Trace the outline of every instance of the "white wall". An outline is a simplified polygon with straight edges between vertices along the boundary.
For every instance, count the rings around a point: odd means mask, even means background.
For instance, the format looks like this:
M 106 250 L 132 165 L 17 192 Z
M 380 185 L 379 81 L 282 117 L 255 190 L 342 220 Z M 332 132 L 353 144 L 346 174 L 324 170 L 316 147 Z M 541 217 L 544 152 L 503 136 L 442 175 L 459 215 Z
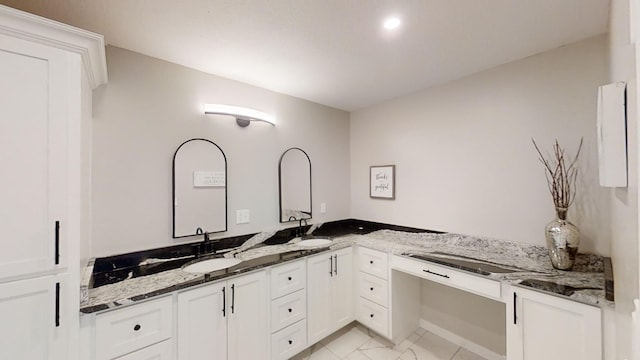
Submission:
M 615 296 L 615 345 L 610 345 L 616 349 L 616 359 L 631 359 L 631 343 L 639 339 L 632 339 L 630 315 L 633 310 L 632 301 L 638 297 L 639 268 L 638 263 L 638 128 L 637 120 L 638 112 L 637 70 L 636 45 L 631 43 L 630 34 L 630 23 L 638 22 L 637 14 L 631 14 L 629 0 L 612 0 L 610 16 L 610 82 L 623 81 L 628 82 L 627 91 L 627 133 L 628 161 L 628 187 L 611 190 L 611 253 L 614 276 Z
M 581 230 L 581 250 L 609 255 L 609 211 L 608 192 L 597 185 L 597 151 L 595 141 L 596 87 L 607 82 L 607 37 L 600 36 L 514 62 L 427 90 L 351 113 L 351 216 L 356 218 L 544 245 L 544 227 L 554 216 L 554 208 L 541 165 L 531 142 L 531 137 L 548 150 L 556 137 L 571 155 L 576 151 L 581 136 L 586 142 L 580 160 L 580 174 L 577 200 L 569 210 L 569 217 Z M 368 170 L 370 165 L 396 164 L 396 201 L 370 199 L 368 195 Z
M 277 168 L 280 155 L 287 148 L 297 146 L 305 150 L 311 159 L 313 175 L 313 223 L 349 217 L 349 115 L 345 112 L 193 70 L 115 47 L 108 47 L 107 52 L 110 83 L 94 92 L 94 109 L 92 163 L 92 256 L 103 256 L 171 245 L 200 238 L 172 239 L 171 182 L 172 157 L 177 147 L 188 138 L 202 137 L 213 141 L 225 151 L 228 163 L 228 202 L 229 230 L 216 236 L 230 236 L 281 228 L 278 215 L 278 189 Z M 265 123 L 255 123 L 246 128 L 239 128 L 231 117 L 203 115 L 202 105 L 209 102 L 250 107 L 276 115 L 278 123 L 273 127 Z M 235 226 L 236 209 L 250 209 L 251 223 Z M 327 203 L 327 214 L 320 214 L 320 202 Z

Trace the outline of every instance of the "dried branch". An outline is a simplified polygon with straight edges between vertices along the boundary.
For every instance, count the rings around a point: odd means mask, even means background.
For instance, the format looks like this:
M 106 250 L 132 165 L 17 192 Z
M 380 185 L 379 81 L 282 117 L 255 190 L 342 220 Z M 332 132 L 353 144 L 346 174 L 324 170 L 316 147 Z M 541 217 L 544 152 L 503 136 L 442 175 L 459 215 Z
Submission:
M 558 211 L 564 211 L 565 215 L 567 210 L 572 203 L 575 197 L 575 184 L 578 171 L 577 162 L 583 143 L 583 138 L 581 138 L 579 146 L 575 156 L 567 166 L 567 159 L 565 156 L 565 150 L 561 148 L 556 138 L 553 148 L 553 158 L 547 159 L 542 153 L 534 139 L 532 138 L 533 144 L 539 156 L 539 161 L 545 166 L 545 175 L 548 185 L 549 190 L 552 196 L 554 204 Z

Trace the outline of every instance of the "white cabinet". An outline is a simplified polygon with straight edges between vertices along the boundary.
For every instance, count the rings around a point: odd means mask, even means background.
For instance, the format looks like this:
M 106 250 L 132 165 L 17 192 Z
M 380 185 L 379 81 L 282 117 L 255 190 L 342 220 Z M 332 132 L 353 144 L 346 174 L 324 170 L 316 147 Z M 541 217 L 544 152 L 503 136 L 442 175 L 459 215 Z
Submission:
M 290 358 L 307 347 L 307 333 L 306 318 L 307 314 L 306 299 L 306 263 L 304 259 L 273 267 L 270 272 L 271 294 L 271 360 L 285 360 Z
M 353 264 L 352 247 L 317 255 L 307 258 L 307 299 L 308 311 L 307 315 L 308 337 L 309 344 L 313 344 L 354 320 L 353 299 Z
M 532 360 L 543 359 L 554 360 L 567 359 L 600 360 L 602 356 L 601 309 L 597 307 L 584 304 L 520 287 L 512 287 L 510 293 L 512 301 L 507 302 L 507 359 L 512 360 Z
M 2 356 L 13 359 L 58 359 L 73 360 L 78 358 L 77 344 L 72 342 L 78 337 L 79 319 L 78 315 L 80 247 L 81 232 L 89 227 L 82 217 L 83 209 L 88 203 L 82 189 L 88 189 L 89 172 L 82 168 L 82 150 L 88 140 L 81 138 L 82 128 L 90 121 L 91 90 L 106 81 L 106 65 L 104 55 L 104 42 L 101 36 L 0 5 L 0 155 L 0 199 L 0 281 L 0 313 L 5 324 L 0 332 Z
M 356 273 L 357 286 L 358 292 L 356 298 L 357 309 L 356 318 L 360 323 L 382 335 L 389 338 L 389 313 L 388 306 L 389 300 L 388 271 L 388 258 L 387 253 L 361 247 L 357 247 L 356 254 L 358 267 Z
M 173 359 L 172 350 L 172 344 L 171 340 L 165 340 L 165 341 L 148 347 L 130 354 L 123 356 L 115 360 L 169 360 Z
M 266 271 L 265 270 L 183 292 L 178 294 L 178 332 L 177 337 L 178 359 L 183 360 L 216 359 L 247 360 L 264 358 L 268 350 L 268 304 Z

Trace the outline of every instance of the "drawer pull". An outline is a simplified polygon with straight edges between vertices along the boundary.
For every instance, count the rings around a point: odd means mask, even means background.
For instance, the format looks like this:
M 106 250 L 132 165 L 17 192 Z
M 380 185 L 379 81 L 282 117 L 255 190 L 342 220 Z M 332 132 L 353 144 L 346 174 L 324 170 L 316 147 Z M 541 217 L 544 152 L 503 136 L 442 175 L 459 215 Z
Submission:
M 289 307 L 288 312 L 291 313 L 292 311 L 291 307 L 290 309 Z
M 374 314 L 370 314 L 370 317 L 373 318 L 374 316 Z
M 293 340 L 288 340 L 288 342 L 290 345 L 293 344 Z
M 292 279 L 293 278 L 289 276 L 288 279 L 288 281 L 291 281 Z
M 371 286 L 370 291 L 373 291 L 375 289 L 372 287 Z
M 445 274 L 441 274 L 436 272 L 433 272 L 429 270 L 423 269 L 424 272 L 435 275 L 445 278 L 450 278 L 449 276 Z
M 137 324 L 136 324 L 133 329 L 135 330 L 133 331 L 139 331 L 141 329 L 141 325 Z
M 370 260 L 369 263 L 372 264 L 373 264 L 373 260 Z

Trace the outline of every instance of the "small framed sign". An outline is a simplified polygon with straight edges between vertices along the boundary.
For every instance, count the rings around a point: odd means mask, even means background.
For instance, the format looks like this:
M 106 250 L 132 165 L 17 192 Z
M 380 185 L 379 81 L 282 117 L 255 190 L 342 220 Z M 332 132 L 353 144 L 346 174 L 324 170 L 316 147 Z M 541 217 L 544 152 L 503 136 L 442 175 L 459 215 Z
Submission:
M 370 166 L 370 198 L 376 198 L 388 199 L 395 200 L 395 165 L 386 165 L 382 166 Z

